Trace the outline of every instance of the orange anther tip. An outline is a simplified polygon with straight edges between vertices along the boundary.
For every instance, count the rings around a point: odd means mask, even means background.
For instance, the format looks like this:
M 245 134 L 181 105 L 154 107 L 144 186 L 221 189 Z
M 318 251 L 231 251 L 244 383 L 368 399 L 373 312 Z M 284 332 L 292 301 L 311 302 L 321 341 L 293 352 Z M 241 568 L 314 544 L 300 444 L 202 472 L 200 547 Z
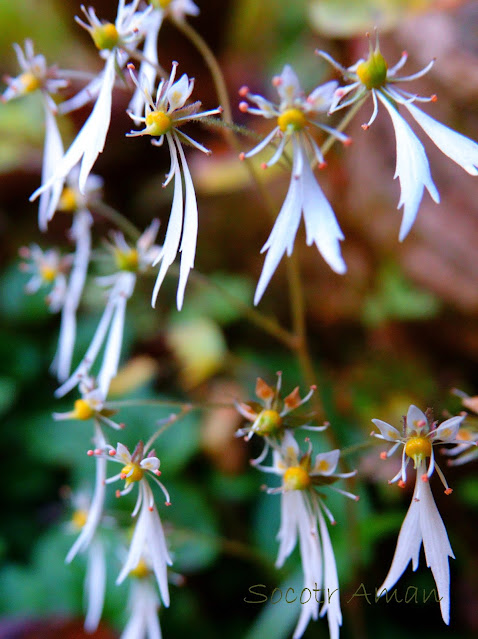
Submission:
M 159 477 L 162 474 L 160 470 L 156 470 L 155 469 L 154 474 Z
M 94 455 L 94 451 L 92 450 L 88 450 L 87 453 L 88 456 L 92 456 Z
M 345 93 L 342 89 L 338 89 L 337 91 L 336 89 L 335 95 L 338 97 L 343 97 Z
M 94 454 L 96 455 L 100 455 L 102 452 L 103 451 L 99 448 L 97 448 L 94 450 Z
M 397 485 L 401 488 L 404 488 L 405 486 L 405 482 L 403 480 L 399 480 Z
M 446 495 L 450 495 L 453 491 L 453 489 L 449 488 L 444 491 Z
M 172 505 L 171 502 L 165 502 L 165 505 L 169 507 L 170 506 Z
M 127 475 L 125 473 L 121 473 L 120 476 L 120 477 L 123 481 L 125 479 Z
M 433 94 L 431 97 L 431 101 L 434 102 L 438 101 L 436 100 L 438 99 L 436 94 Z
M 327 162 L 324 161 L 324 162 L 319 163 L 318 166 L 319 169 L 323 169 L 327 167 Z
M 124 423 L 120 423 L 118 424 L 121 429 L 124 429 L 126 426 L 126 424 Z
M 356 495 L 354 500 L 357 502 L 360 500 L 360 496 Z
M 261 166 L 262 169 L 264 170 L 268 168 L 267 163 L 262 163 Z
M 247 113 L 249 106 L 246 102 L 240 102 L 239 105 L 239 110 L 244 113 Z
M 219 113 L 223 113 L 224 112 L 224 108 L 222 106 L 218 106 L 217 110 L 218 110 Z
M 109 455 L 111 456 L 115 456 L 116 454 L 116 450 L 113 449 L 109 451 Z
M 370 128 L 368 124 L 362 124 L 361 127 L 364 131 L 366 131 Z
M 272 78 L 272 82 L 273 86 L 279 86 L 281 83 L 282 85 L 282 78 L 281 80 L 280 76 L 275 76 Z
M 330 525 L 335 526 L 337 522 L 335 520 L 330 523 L 332 524 Z
M 383 461 L 384 460 L 387 458 L 387 453 L 384 451 L 380 453 L 380 457 Z
M 428 483 L 428 479 L 429 479 L 427 474 L 426 473 L 421 476 L 421 480 L 426 483 L 427 481 Z
M 309 441 L 310 443 L 310 437 L 305 437 L 304 441 L 308 443 Z
M 249 92 L 249 87 L 248 87 L 244 85 L 239 89 L 238 93 L 240 96 L 241 97 L 246 97 L 246 96 Z
M 119 498 L 121 496 L 121 492 L 120 490 L 116 490 L 115 494 L 116 498 Z
M 239 153 L 239 157 L 238 155 L 240 161 L 244 161 L 245 157 L 245 153 L 243 152 Z
M 134 64 L 131 62 L 129 64 L 128 62 L 127 68 L 129 69 L 133 69 L 134 71 L 135 67 Z
M 154 508 L 155 507 L 151 506 L 147 508 L 149 509 L 148 510 L 151 512 L 153 512 Z
M 315 385 L 311 385 L 310 388 L 310 389 L 314 391 L 317 390 L 317 385 L 313 384 Z
M 353 142 L 352 138 L 349 137 L 344 140 L 343 141 L 343 145 L 346 146 L 350 146 Z

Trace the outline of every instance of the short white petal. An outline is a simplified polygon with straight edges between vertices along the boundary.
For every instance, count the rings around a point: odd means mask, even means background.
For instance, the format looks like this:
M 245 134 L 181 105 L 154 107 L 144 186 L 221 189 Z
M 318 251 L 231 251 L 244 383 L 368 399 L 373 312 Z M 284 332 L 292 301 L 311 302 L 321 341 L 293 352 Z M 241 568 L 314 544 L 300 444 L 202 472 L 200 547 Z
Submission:
M 379 428 L 381 435 L 388 441 L 396 442 L 401 439 L 401 435 L 399 431 L 395 428 L 389 424 L 379 419 L 372 419 L 371 421 Z
M 410 405 L 409 409 L 408 409 L 406 422 L 408 431 L 412 429 L 419 431 L 425 427 L 428 423 L 426 415 L 418 408 L 414 405 Z
M 461 416 L 456 416 L 449 419 L 443 422 L 433 433 L 433 440 L 438 439 L 442 441 L 451 441 L 455 440 L 459 429 L 462 423 L 465 418 L 465 415 Z

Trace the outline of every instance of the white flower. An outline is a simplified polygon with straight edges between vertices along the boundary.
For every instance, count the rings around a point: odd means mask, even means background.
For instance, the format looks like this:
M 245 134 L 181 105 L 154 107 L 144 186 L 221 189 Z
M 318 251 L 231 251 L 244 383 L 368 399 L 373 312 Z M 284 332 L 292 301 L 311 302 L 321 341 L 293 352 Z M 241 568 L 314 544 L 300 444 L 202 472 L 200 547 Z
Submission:
M 153 244 L 159 228 L 159 222 L 155 219 L 138 240 L 135 248 L 131 248 L 126 242 L 122 233 L 116 232 L 112 234 L 115 244 L 112 248 L 120 271 L 110 276 L 96 278 L 100 284 L 109 288 L 106 306 L 91 343 L 85 355 L 77 368 L 67 381 L 59 387 L 55 393 L 56 397 L 61 397 L 70 391 L 88 375 L 104 343 L 105 345 L 102 364 L 97 377 L 99 389 L 103 397 L 107 396 L 111 381 L 116 375 L 118 368 L 122 345 L 123 332 L 127 301 L 133 294 L 136 282 L 137 273 L 151 265 L 159 249 Z
M 379 596 L 394 586 L 412 560 L 413 570 L 417 570 L 420 548 L 423 540 L 427 566 L 431 568 L 437 586 L 442 616 L 445 623 L 449 625 L 449 594 L 450 582 L 448 557 L 454 557 L 443 522 L 435 504 L 429 483 L 429 478 L 436 469 L 448 495 L 452 492 L 434 458 L 433 446 L 442 443 L 457 443 L 457 434 L 464 416 L 452 417 L 437 427 L 437 422 L 430 422 L 427 416 L 415 406 L 411 405 L 405 418 L 403 435 L 391 425 L 378 419 L 372 419 L 373 423 L 379 428 L 380 434 L 372 433 L 375 437 L 394 443 L 388 453 L 382 453 L 382 459 L 394 453 L 399 446 L 403 446 L 401 470 L 389 483 L 396 482 L 400 477 L 399 485 L 404 486 L 406 479 L 406 469 L 410 459 L 413 459 L 416 472 L 415 488 L 411 505 L 401 528 L 396 549 L 390 570 L 382 586 L 377 591 Z M 426 457 L 431 458 L 427 469 L 425 462 Z
M 159 622 L 158 613 L 160 602 L 154 586 L 148 576 L 136 578 L 135 573 L 131 580 L 128 606 L 130 613 L 130 617 L 121 635 L 120 639 L 161 639 L 162 636 Z
M 116 493 L 118 497 L 128 494 L 133 488 L 135 484 L 139 484 L 138 497 L 132 514 L 133 518 L 139 513 L 127 558 L 116 581 L 117 585 L 122 583 L 129 574 L 137 568 L 144 556 L 148 557 L 155 575 L 164 605 L 169 607 L 169 595 L 167 573 L 167 566 L 172 564 L 172 560 L 167 549 L 164 533 L 151 488 L 146 478 L 146 474 L 159 485 L 166 498 L 166 505 L 170 505 L 170 498 L 165 486 L 156 478 L 161 474 L 159 470 L 160 461 L 151 450 L 148 454 L 141 441 L 131 455 L 124 445 L 118 443 L 116 449 L 109 447 L 108 458 L 124 465 L 120 473 L 108 479 L 107 484 L 121 479 L 125 481 L 125 489 Z
M 96 96 L 96 101 L 91 113 L 77 136 L 52 173 L 32 195 L 30 200 L 34 200 L 43 193 L 58 189 L 73 167 L 80 163 L 79 188 L 82 193 L 85 191 L 87 178 L 98 156 L 103 150 L 111 118 L 112 93 L 116 74 L 116 65 L 121 69 L 128 58 L 123 49 L 136 45 L 143 36 L 140 24 L 151 11 L 137 12 L 139 0 L 126 5 L 124 0 L 119 0 L 117 15 L 114 23 L 102 23 L 96 16 L 94 9 L 81 7 L 89 23 L 87 24 L 76 18 L 77 22 L 89 32 L 105 63 L 104 68 L 99 77 L 91 82 L 87 87 L 66 106 L 63 107 L 62 112 L 78 108 Z
M 324 158 L 310 130 L 313 126 L 322 129 L 347 144 L 350 138 L 316 120 L 330 108 L 337 82 L 330 82 L 318 87 L 307 98 L 300 87 L 297 76 L 290 66 L 286 65 L 281 75 L 272 80 L 280 96 L 280 105 L 275 105 L 259 95 L 252 95 L 246 86 L 239 91 L 241 97 L 246 97 L 259 108 L 252 108 L 245 102 L 239 103 L 242 111 L 276 119 L 276 125 L 263 141 L 247 153 L 240 155 L 241 159 L 251 157 L 263 149 L 278 136 L 280 140 L 273 157 L 262 167 L 269 167 L 280 159 L 288 142 L 292 141 L 292 173 L 288 192 L 272 231 L 261 252 L 268 251 L 253 303 L 258 304 L 284 253 L 291 255 L 302 212 L 304 216 L 307 245 L 315 244 L 325 260 L 335 272 L 342 274 L 347 270 L 341 254 L 340 243 L 344 238 L 331 207 L 314 176 L 310 161 L 316 161 L 320 167 L 325 166 Z
M 56 67 L 47 67 L 44 55 L 35 55 L 32 40 L 26 39 L 24 52 L 18 44 L 13 45 L 22 71 L 20 75 L 14 78 L 7 78 L 8 87 L 1 97 L 2 102 L 6 102 L 16 98 L 40 90 L 45 113 L 45 136 L 43 157 L 42 182 L 47 181 L 53 173 L 57 164 L 63 156 L 63 146 L 56 119 L 57 107 L 51 96 L 67 86 L 68 81 L 59 77 Z M 55 207 L 63 187 L 60 181 L 51 190 L 42 194 L 39 201 L 39 228 L 45 231 L 47 222 L 47 212 L 51 206 Z
M 152 295 L 152 305 L 155 305 L 159 289 L 170 266 L 176 258 L 178 251 L 182 253 L 177 294 L 177 308 L 181 309 L 189 272 L 194 267 L 198 224 L 198 211 L 194 187 L 181 142 L 184 141 L 208 155 L 212 153 L 178 128 L 188 122 L 220 113 L 221 108 L 199 113 L 200 101 L 185 106 L 193 90 L 194 81 L 184 74 L 174 83 L 178 63 L 174 62 L 169 79 L 160 81 L 154 100 L 148 86 L 140 85 L 133 72 L 134 66 L 129 66 L 132 78 L 136 85 L 141 88 L 145 111 L 145 117 L 130 115 L 135 122 L 146 124 L 143 130 L 130 132 L 129 137 L 149 135 L 155 138 L 150 142 L 155 146 L 161 146 L 166 138 L 169 149 L 171 160 L 170 168 L 163 186 L 167 186 L 174 177 L 174 193 L 170 217 L 165 238 L 160 255 L 155 260 L 154 265 L 162 261 Z M 184 180 L 185 198 L 183 202 L 183 179 Z
M 282 487 L 267 490 L 269 494 L 281 493 L 281 524 L 277 538 L 280 544 L 276 565 L 280 569 L 299 541 L 304 581 L 304 588 L 308 588 L 312 594 L 314 589 L 324 593 L 324 599 L 320 612 L 320 616 L 327 615 L 331 639 L 338 639 L 340 626 L 342 622 L 337 571 L 333 550 L 324 515 L 334 524 L 334 517 L 313 487 L 324 485 L 352 499 L 357 500 L 356 496 L 335 487 L 331 484 L 339 478 L 352 477 L 356 472 L 341 474 L 335 472 L 340 454 L 339 449 L 317 455 L 312 465 L 312 450 L 310 446 L 308 452 L 299 458 L 299 448 L 291 432 L 286 430 L 280 450 L 275 447 L 273 467 L 255 466 L 266 472 L 271 472 L 282 476 Z M 319 602 L 315 596 L 311 596 L 308 602 L 302 605 L 299 619 L 292 639 L 299 639 L 304 632 L 311 618 L 315 620 L 319 617 Z
M 172 17 L 176 20 L 181 20 L 187 15 L 199 15 L 199 9 L 192 0 L 150 0 L 150 4 L 154 9 L 149 16 L 145 24 L 145 34 L 143 50 L 143 54 L 144 58 L 141 63 L 138 75 L 139 81 L 129 105 L 129 109 L 134 116 L 140 116 L 144 109 L 143 87 L 147 87 L 151 93 L 156 82 L 157 70 L 159 65 L 158 56 L 158 35 L 164 19 L 168 17 Z
M 404 240 L 414 223 L 425 187 L 436 204 L 440 201 L 439 194 L 431 176 L 428 160 L 423 146 L 410 127 L 399 113 L 397 105 L 402 105 L 441 151 L 471 175 L 478 176 L 478 144 L 438 122 L 417 108 L 414 103 L 436 101 L 436 96 L 425 98 L 397 87 L 398 83 L 415 80 L 426 74 L 433 65 L 433 61 L 418 73 L 404 77 L 396 77 L 397 72 L 405 65 L 407 54 L 403 53 L 398 63 L 390 69 L 380 51 L 377 43 L 374 50 L 370 41 L 370 51 L 368 60 L 360 60 L 346 70 L 322 50 L 317 52 L 339 70 L 352 84 L 337 89 L 330 113 L 366 99 L 371 94 L 374 107 L 370 121 L 362 126 L 364 130 L 368 129 L 375 119 L 378 112 L 378 100 L 382 103 L 391 117 L 396 139 L 396 166 L 395 177 L 400 179 L 401 197 L 397 208 L 404 207 L 399 236 L 400 241 Z
M 63 306 L 67 288 L 67 280 L 66 275 L 71 266 L 73 255 L 61 256 L 58 250 L 54 249 L 50 249 L 43 251 L 37 244 L 33 244 L 28 247 L 22 247 L 19 252 L 20 256 L 25 260 L 20 266 L 21 270 L 32 275 L 25 287 L 26 294 L 34 294 L 44 287 L 49 287 L 50 291 L 46 299 L 49 309 L 53 313 L 57 313 Z

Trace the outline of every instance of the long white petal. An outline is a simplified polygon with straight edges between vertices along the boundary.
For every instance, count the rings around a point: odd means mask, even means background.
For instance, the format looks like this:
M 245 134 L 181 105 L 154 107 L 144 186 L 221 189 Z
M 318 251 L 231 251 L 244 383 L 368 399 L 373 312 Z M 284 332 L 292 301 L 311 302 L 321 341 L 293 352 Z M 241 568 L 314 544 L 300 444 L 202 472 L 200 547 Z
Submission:
M 181 159 L 185 188 L 185 201 L 184 218 L 180 251 L 182 254 L 181 259 L 179 279 L 177 295 L 177 309 L 181 310 L 183 302 L 185 289 L 189 273 L 194 266 L 198 228 L 198 212 L 197 203 L 194 186 L 186 160 L 185 155 L 179 140 L 175 139 Z
M 87 568 L 85 580 L 85 596 L 87 603 L 87 609 L 85 617 L 84 626 L 86 632 L 91 633 L 95 632 L 99 624 L 102 615 L 106 586 L 106 562 L 104 549 L 102 544 L 97 538 L 91 545 L 88 553 Z
M 70 563 L 78 552 L 86 548 L 90 543 L 93 538 L 102 515 L 105 496 L 106 464 L 106 459 L 103 457 L 96 457 L 96 473 L 94 493 L 91 502 L 86 523 L 83 527 L 80 534 L 71 548 L 66 557 L 66 562 Z M 95 437 L 94 442 L 97 448 L 104 448 L 106 445 L 106 441 L 100 427 L 95 422 Z
M 254 304 L 257 305 L 262 297 L 278 265 L 286 251 L 289 255 L 292 253 L 294 242 L 300 222 L 302 206 L 302 192 L 300 180 L 296 175 L 297 155 L 294 151 L 292 174 L 288 192 L 270 235 L 261 252 L 267 251 L 267 253 L 263 268 L 256 290 L 254 298 Z
M 344 237 L 336 219 L 332 208 L 315 178 L 307 158 L 305 156 L 300 180 L 302 191 L 302 203 L 306 232 L 306 241 L 308 246 L 315 243 L 323 258 L 335 272 L 342 274 L 346 272 L 346 266 L 341 254 L 340 242 Z
M 420 489 L 420 499 L 419 503 L 420 525 L 427 565 L 432 571 L 440 599 L 440 607 L 444 622 L 448 625 L 450 612 L 450 599 L 449 592 L 450 588 L 449 557 L 455 558 L 449 542 L 445 526 L 439 513 L 432 494 L 429 482 L 422 482 Z M 424 465 L 417 473 L 417 478 L 425 468 Z
M 48 99 L 44 99 L 45 117 L 45 137 L 43 158 L 42 179 L 42 183 L 47 182 L 54 172 L 59 161 L 61 161 L 64 151 L 61 137 L 55 117 L 51 110 Z M 63 180 L 59 179 L 53 184 L 51 190 L 43 192 L 39 200 L 39 226 L 42 231 L 46 230 L 48 222 L 52 217 L 57 207 L 63 188 Z
M 170 173 L 174 170 L 174 190 L 172 206 L 164 243 L 159 258 L 161 261 L 161 266 L 154 287 L 152 297 L 152 306 L 155 306 L 158 293 L 168 269 L 175 259 L 177 254 L 180 240 L 183 223 L 183 198 L 181 173 L 176 148 L 174 142 L 169 134 L 166 135 L 171 155 L 171 166 Z
M 405 103 L 405 106 L 417 122 L 438 148 L 446 155 L 460 166 L 471 175 L 478 176 L 478 144 L 469 138 L 461 134 L 438 122 L 410 103 Z
M 395 178 L 399 177 L 401 192 L 401 197 L 397 208 L 404 207 L 403 216 L 399 236 L 400 242 L 406 237 L 414 222 L 423 196 L 425 186 L 434 201 L 439 203 L 439 195 L 431 176 L 428 160 L 423 146 L 406 122 L 386 97 L 377 91 L 378 97 L 389 113 L 395 131 L 396 143 L 396 165 Z
M 414 494 L 411 504 L 402 525 L 399 535 L 397 545 L 389 572 L 382 585 L 377 591 L 377 596 L 380 596 L 393 587 L 400 578 L 412 559 L 414 571 L 418 566 L 419 555 L 422 539 L 422 533 L 420 523 L 420 502 L 415 499 L 418 492 L 421 487 L 419 483 L 423 483 L 418 471 L 417 476 Z
M 321 617 L 326 611 L 328 620 L 330 639 L 338 639 L 339 635 L 339 629 L 342 623 L 342 617 L 340 603 L 339 588 L 339 584 L 335 559 L 332 545 L 326 522 L 319 507 L 317 512 L 321 537 L 324 563 L 324 596 L 325 602 L 321 610 Z
M 277 539 L 280 543 L 277 560 L 275 564 L 276 568 L 281 568 L 287 558 L 294 549 L 297 542 L 297 532 L 298 528 L 297 521 L 297 500 L 302 497 L 295 491 L 287 491 L 281 494 L 281 521 L 279 531 L 277 535 Z

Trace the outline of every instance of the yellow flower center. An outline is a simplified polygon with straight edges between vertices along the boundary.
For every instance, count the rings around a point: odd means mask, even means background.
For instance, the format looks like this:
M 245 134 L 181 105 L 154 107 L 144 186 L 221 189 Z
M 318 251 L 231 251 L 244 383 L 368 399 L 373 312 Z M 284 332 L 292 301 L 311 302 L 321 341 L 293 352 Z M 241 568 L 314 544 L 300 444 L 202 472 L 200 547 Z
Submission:
M 100 50 L 112 50 L 117 46 L 119 39 L 119 34 L 114 24 L 110 23 L 107 23 L 93 29 L 91 35 L 96 47 Z
M 323 459 L 323 460 L 320 461 L 317 467 L 317 471 L 322 473 L 326 472 L 330 469 L 330 465 L 329 462 Z
M 134 482 L 140 481 L 144 475 L 144 471 L 138 464 L 134 463 L 130 463 L 123 467 L 121 471 L 121 478 L 125 480 L 127 486 Z
M 376 51 L 371 53 L 367 61 L 359 64 L 356 72 L 361 82 L 365 85 L 368 90 L 375 89 L 382 87 L 386 82 L 388 66 L 380 51 Z
M 23 87 L 24 93 L 29 93 L 34 91 L 39 88 L 41 84 L 39 79 L 31 71 L 27 71 L 20 75 L 19 79 Z
M 116 263 L 119 269 L 124 271 L 135 272 L 137 271 L 139 264 L 139 257 L 137 249 L 131 249 L 128 251 L 122 251 L 118 249 L 115 252 L 115 257 Z
M 168 132 L 171 128 L 172 124 L 171 118 L 163 111 L 151 111 L 146 117 L 146 121 L 147 133 L 152 136 L 161 136 Z
M 74 402 L 74 415 L 76 419 L 83 420 L 87 420 L 93 417 L 95 413 L 94 409 L 93 409 L 88 401 L 81 399 L 79 399 Z
M 147 577 L 150 573 L 151 572 L 146 563 L 144 559 L 140 559 L 136 567 L 130 571 L 129 576 L 137 578 L 143 578 Z
M 46 282 L 50 283 L 54 281 L 57 275 L 57 269 L 54 267 L 47 264 L 45 264 L 40 267 L 40 272 L 42 279 Z
M 296 108 L 286 109 L 277 119 L 277 122 L 279 127 L 282 132 L 286 132 L 289 130 L 296 131 L 300 131 L 305 127 L 306 123 L 306 118 L 303 112 Z
M 430 440 L 425 437 L 413 437 L 408 440 L 405 446 L 405 452 L 408 457 L 413 459 L 415 467 L 416 469 L 422 461 L 427 457 L 430 457 L 432 449 L 432 445 Z
M 281 428 L 282 424 L 282 419 L 277 411 L 271 410 L 263 410 L 258 416 L 253 425 L 253 430 L 258 434 L 263 436 L 272 434 L 276 432 Z
M 69 212 L 74 212 L 77 208 L 77 198 L 75 192 L 72 188 L 67 186 L 63 189 L 57 208 L 58 211 Z
M 166 8 L 171 4 L 172 0 L 150 0 L 150 4 L 157 8 L 165 9 Z
M 311 479 L 309 475 L 305 469 L 300 466 L 296 466 L 294 467 L 289 467 L 285 472 L 283 478 L 283 485 L 286 490 L 304 490 L 308 488 L 311 483 Z
M 83 528 L 83 527 L 86 523 L 88 517 L 88 513 L 86 510 L 80 509 L 74 512 L 72 516 L 72 521 L 73 525 L 79 529 Z

